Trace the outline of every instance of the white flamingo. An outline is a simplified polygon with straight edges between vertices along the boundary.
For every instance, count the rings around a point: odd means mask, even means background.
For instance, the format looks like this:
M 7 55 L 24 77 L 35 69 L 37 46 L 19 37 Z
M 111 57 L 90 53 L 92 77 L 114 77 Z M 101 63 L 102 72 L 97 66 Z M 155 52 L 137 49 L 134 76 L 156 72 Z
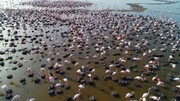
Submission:
M 77 87 L 79 87 L 79 91 L 80 90 L 85 88 L 85 83 L 81 84 Z
M 180 90 L 180 85 L 176 85 L 177 88 L 179 89 L 177 94 L 179 94 Z
M 26 101 L 35 101 L 35 98 L 29 98 L 31 99 L 27 99 Z
M 151 89 L 152 88 L 149 88 L 147 93 L 144 93 L 142 96 L 142 98 L 147 98 Z
M 12 99 L 11 101 L 16 101 L 20 100 L 20 95 L 15 95 Z
M 7 85 L 5 85 L 5 84 L 1 86 L 1 89 L 5 92 L 9 89 Z
M 78 93 L 74 95 L 73 100 L 74 100 L 78 99 L 81 94 L 80 90 L 78 90 Z
M 147 99 L 145 98 L 140 98 L 139 101 L 147 101 Z
M 156 77 L 159 75 L 157 75 L 153 77 L 152 80 L 153 81 L 158 78 Z
M 128 99 L 133 96 L 134 96 L 135 92 L 130 92 L 126 94 L 125 98 Z
M 180 82 L 180 78 L 178 77 L 177 77 L 172 80 L 179 82 Z
M 62 80 L 65 82 L 65 86 L 68 87 L 68 80 L 69 79 L 65 78 Z
M 128 69 L 124 70 L 122 70 L 119 72 L 123 75 L 121 76 L 125 76 L 126 73 L 130 73 L 130 70 Z
M 176 68 L 176 64 L 171 64 L 173 63 L 169 64 L 172 66 L 172 70 L 174 70 Z
M 154 96 L 150 96 L 149 98 L 154 101 L 160 101 L 160 97 Z
M 95 74 L 96 69 L 92 69 L 91 72 L 91 74 L 92 72 L 94 76 Z
M 90 77 L 90 82 L 92 82 L 92 74 L 88 74 L 89 79 Z

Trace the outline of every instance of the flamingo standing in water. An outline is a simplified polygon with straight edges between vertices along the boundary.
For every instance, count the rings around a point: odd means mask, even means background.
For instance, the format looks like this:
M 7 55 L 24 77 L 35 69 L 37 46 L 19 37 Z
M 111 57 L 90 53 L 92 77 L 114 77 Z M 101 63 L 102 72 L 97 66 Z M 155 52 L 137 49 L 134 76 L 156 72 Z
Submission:
M 27 99 L 26 101 L 35 101 L 35 98 L 29 98 L 31 99 Z
M 148 96 L 150 92 L 151 88 L 149 88 L 147 93 L 144 93 L 141 98 L 143 100 L 141 101 L 146 101 L 146 99 Z
M 156 85 L 159 86 L 164 86 L 164 82 L 161 81 L 160 78 L 157 78 L 158 81 Z
M 135 92 L 130 92 L 126 94 L 125 99 L 129 99 L 130 97 L 134 96 Z
M 5 71 L 6 70 L 8 75 L 12 75 L 11 74 L 9 71 L 9 67 L 5 67 Z
M 158 75 L 157 75 L 153 77 L 152 80 L 152 81 L 156 80 Z
M 9 89 L 7 85 L 6 86 L 5 84 L 1 86 L 1 88 L 4 92 L 5 94 L 8 89 Z
M 91 70 L 92 78 L 96 77 L 95 76 L 95 71 L 97 70 L 93 69 Z
M 69 85 L 68 84 L 68 80 L 69 79 L 65 78 L 62 80 L 65 82 L 65 86 L 68 87 Z
M 127 61 L 123 58 L 119 58 L 119 59 L 122 64 L 125 64 L 126 62 Z
M 160 97 L 154 96 L 150 96 L 149 98 L 154 101 L 160 101 Z
M 146 71 L 145 73 L 149 71 L 149 67 L 151 67 L 147 64 L 143 67 L 147 70 Z
M 171 64 L 173 63 L 169 64 L 173 67 L 172 68 L 171 70 L 174 70 L 176 68 L 176 64 Z
M 176 85 L 176 86 L 178 89 L 178 93 L 176 94 L 179 94 L 180 90 L 180 85 Z
M 114 81 L 116 78 L 116 77 L 118 70 L 116 70 L 112 73 L 113 79 Z
M 84 83 L 82 84 L 81 84 L 78 86 L 80 91 L 82 91 L 80 90 L 85 88 L 85 83 Z
M 40 70 L 42 73 L 42 75 L 45 75 L 46 68 L 40 68 Z
M 136 81 L 136 85 L 140 85 L 139 84 L 140 79 L 142 82 L 143 78 L 143 74 L 140 75 L 142 76 L 137 76 L 134 78 Z
M 74 100 L 78 99 L 81 94 L 80 89 L 79 89 L 77 94 L 74 95 L 73 100 Z
M 173 81 L 180 82 L 180 78 L 178 77 L 176 77 L 172 79 L 175 80 Z
M 123 76 L 124 78 L 126 73 L 130 73 L 130 70 L 128 69 L 124 70 L 121 70 L 120 73 L 122 74 L 122 78 Z
M 92 82 L 92 74 L 88 74 L 88 77 L 91 79 L 88 81 Z
M 18 101 L 20 99 L 20 95 L 15 95 L 12 99 L 11 101 Z
M 49 65 L 50 67 L 51 65 L 51 60 L 52 59 L 48 58 L 47 61 Z
M 110 75 L 109 74 L 113 71 L 109 69 L 108 68 L 105 72 L 105 77 L 110 77 Z

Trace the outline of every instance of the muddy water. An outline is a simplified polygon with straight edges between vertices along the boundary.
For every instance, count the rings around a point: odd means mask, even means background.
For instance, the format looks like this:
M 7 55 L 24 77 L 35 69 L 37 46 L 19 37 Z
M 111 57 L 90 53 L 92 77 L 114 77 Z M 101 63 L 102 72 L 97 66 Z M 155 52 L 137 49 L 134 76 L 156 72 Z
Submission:
M 135 87 L 136 80 L 131 81 L 129 85 L 125 86 L 121 86 L 117 83 L 111 80 L 104 81 L 104 74 L 105 70 L 102 64 L 104 61 L 107 65 L 111 65 L 111 61 L 115 61 L 123 57 L 131 57 L 140 55 L 133 52 L 128 55 L 124 55 L 124 51 L 120 51 L 113 49 L 117 47 L 113 44 L 111 34 L 110 39 L 105 41 L 110 42 L 102 44 L 107 46 L 112 45 L 112 49 L 107 53 L 109 54 L 104 56 L 108 57 L 103 61 L 99 60 L 99 58 L 94 58 L 86 59 L 86 49 L 83 50 L 81 55 L 78 53 L 82 50 L 76 49 L 73 59 L 74 60 L 81 63 L 79 65 L 75 66 L 71 64 L 66 64 L 63 68 L 65 75 L 55 74 L 52 69 L 50 71 L 57 76 L 58 80 L 62 80 L 66 76 L 69 80 L 69 85 L 72 87 L 68 90 L 61 88 L 64 92 L 62 95 L 58 95 L 51 97 L 47 94 L 47 89 L 50 84 L 47 80 L 41 79 L 40 84 L 35 84 L 34 79 L 40 76 L 39 74 L 40 64 L 44 64 L 48 65 L 46 59 L 48 58 L 47 54 L 52 51 L 56 53 L 56 52 L 60 52 L 61 54 L 59 57 L 64 61 L 62 56 L 70 52 L 68 51 L 63 51 L 64 47 L 60 47 L 59 49 L 50 49 L 49 51 L 45 51 L 45 57 L 41 58 L 40 54 L 34 55 L 30 54 L 26 55 L 22 55 L 18 52 L 14 54 L 10 54 L 8 55 L 13 56 L 13 60 L 17 60 L 21 63 L 24 61 L 18 58 L 22 57 L 29 62 L 24 63 L 23 67 L 19 68 L 15 71 L 9 70 L 13 75 L 13 79 L 6 79 L 7 73 L 4 69 L 4 67 L 9 67 L 18 66 L 15 64 L 9 64 L 10 60 L 5 61 L 5 66 L 1 68 L 0 76 L 2 77 L 1 85 L 6 84 L 13 90 L 14 95 L 18 94 L 21 95 L 21 101 L 24 101 L 29 98 L 33 97 L 37 99 L 37 101 L 51 101 L 64 100 L 68 96 L 72 97 L 76 94 L 78 90 L 77 75 L 75 72 L 79 67 L 88 65 L 92 68 L 96 68 L 96 74 L 99 78 L 99 80 L 94 80 L 95 86 L 88 85 L 82 90 L 81 95 L 79 101 L 88 101 L 89 97 L 93 95 L 97 101 L 125 101 L 124 97 L 126 93 L 134 91 L 136 96 L 130 99 L 139 99 L 143 93 L 147 92 L 147 89 L 156 84 L 151 81 L 152 76 L 145 76 L 149 82 L 141 82 L 141 87 Z M 171 67 L 167 67 L 163 70 L 161 64 L 160 66 L 160 70 L 156 71 L 160 79 L 165 82 L 165 87 L 159 87 L 160 91 L 167 96 L 167 99 L 173 99 L 174 95 L 169 91 L 175 86 L 165 79 L 167 73 L 171 73 L 174 75 L 178 75 L 180 70 L 178 67 L 175 71 L 170 71 Z M 137 72 L 132 72 L 126 75 L 133 78 L 139 74 L 140 76 L 144 69 L 143 66 L 151 59 L 146 56 L 139 62 L 136 62 L 135 65 L 137 65 Z M 68 43 L 66 37 L 63 41 L 60 35 L 61 31 L 54 34 L 54 38 L 58 38 L 60 44 L 64 43 Z M 32 78 L 27 77 L 26 69 L 31 66 L 35 76 Z M 160 59 L 160 64 L 165 60 L 167 60 L 168 56 L 171 54 L 168 49 L 168 52 L 160 53 L 166 56 Z M 24 48 L 26 47 L 30 49 L 31 45 L 27 42 L 26 44 L 17 46 L 17 49 Z M 20 78 L 26 78 L 27 82 L 27 85 L 22 85 L 19 81 Z M 96 54 L 94 46 L 90 45 L 90 52 L 92 56 Z M 120 96 L 116 98 L 111 95 L 111 92 L 115 90 L 118 92 Z M 61 29 L 57 27 L 44 28 L 45 32 L 49 30 L 50 32 L 54 29 Z M 125 67 L 133 66 L 134 62 L 128 61 L 125 65 Z M 32 35 L 34 34 L 29 32 L 34 28 L 29 27 L 25 34 Z M 7 36 L 7 30 L 2 32 L 5 38 L 11 38 Z M 157 46 L 154 44 L 152 44 L 154 40 L 151 40 L 150 42 L 152 46 L 149 47 L 154 48 Z M 9 46 L 2 45 L 5 42 L 1 42 L 2 49 L 5 49 Z M 50 46 L 53 42 L 49 41 L 44 36 L 44 38 Z M 179 60 L 178 53 L 175 53 L 175 60 Z M 121 71 L 121 69 L 117 67 L 113 67 L 113 70 Z M 69 30 L 65 26 L 64 25 L 62 32 Z M 24 35 L 24 30 L 19 30 L 20 34 Z M 2 96 L 0 101 L 8 101 Z M 114 53 L 120 53 L 120 56 L 113 56 Z M 65 69 L 70 66 L 72 68 L 70 71 Z M 118 73 L 117 77 L 120 78 L 122 74 Z M 153 92 L 150 92 L 150 95 L 157 95 Z M 96 38 L 103 38 L 98 34 Z M 85 80 L 89 81 L 89 78 L 85 76 Z M 87 61 L 91 61 L 90 65 L 86 63 Z M 53 64 L 57 61 L 53 59 L 52 64 Z M 108 35 L 109 32 L 104 31 L 106 32 L 102 32 Z M 5 58 L 8 56 L 6 55 L 0 56 Z M 97 60 L 100 64 L 94 64 Z M 40 31 L 36 31 L 33 33 L 40 33 Z M 93 39 L 90 41 L 94 42 L 97 41 Z M 137 43 L 134 39 L 133 44 Z M 47 33 L 48 36 L 53 33 Z M 88 36 L 90 33 L 84 33 Z M 29 59 L 33 57 L 32 62 Z M 159 46 L 161 44 L 156 44 Z M 179 65 L 177 63 L 177 68 Z M 56 56 L 54 56 L 56 60 Z M 8 27 L 5 28 L 8 29 Z M 138 38 L 141 39 L 141 37 Z M 41 59 L 41 61 L 38 60 Z
M 47 80 L 41 79 L 40 84 L 35 84 L 34 79 L 40 76 L 40 64 L 46 64 L 48 66 L 47 58 L 49 58 L 48 53 L 53 52 L 55 53 L 60 52 L 60 57 L 62 61 L 67 60 L 62 55 L 68 54 L 71 50 L 64 51 L 64 46 L 57 49 L 49 49 L 47 52 L 46 50 L 43 59 L 40 54 L 32 55 L 34 54 L 22 55 L 20 51 L 13 54 L 10 53 L 8 56 L 13 56 L 13 60 L 17 60 L 21 64 L 23 60 L 27 60 L 29 62 L 24 63 L 23 67 L 19 68 L 15 71 L 11 70 L 12 67 L 18 65 L 9 63 L 12 60 L 8 60 L 4 61 L 6 66 L 1 67 L 0 77 L 2 77 L 2 81 L 0 85 L 7 84 L 13 91 L 13 95 L 21 95 L 21 100 L 19 101 L 24 101 L 29 98 L 35 98 L 39 101 L 53 101 L 64 100 L 68 96 L 73 97 L 78 91 L 77 75 L 75 71 L 82 66 L 89 66 L 96 69 L 96 74 L 99 78 L 99 80 L 94 80 L 95 85 L 93 86 L 87 84 L 85 88 L 81 92 L 80 101 L 88 101 L 90 96 L 94 96 L 97 101 L 125 101 L 124 97 L 126 93 L 134 91 L 136 95 L 132 98 L 137 100 L 141 97 L 143 93 L 147 92 L 148 88 L 153 86 L 157 83 L 150 80 L 154 75 L 149 76 L 145 76 L 149 82 L 142 82 L 140 83 L 142 87 L 135 87 L 136 80 L 131 81 L 129 85 L 125 86 L 122 86 L 112 80 L 104 81 L 104 74 L 105 70 L 102 64 L 104 61 L 107 65 L 111 65 L 111 61 L 115 61 L 123 57 L 136 57 L 140 54 L 134 52 L 130 52 L 129 55 L 124 55 L 124 51 L 120 51 L 115 49 L 117 45 L 113 45 L 112 36 L 108 34 L 110 32 L 104 31 L 105 35 L 107 35 L 111 38 L 109 40 L 105 40 L 109 43 L 103 43 L 104 46 L 108 46 L 111 45 L 112 50 L 108 50 L 108 55 L 103 55 L 107 58 L 102 61 L 98 58 L 92 58 L 93 55 L 100 54 L 95 52 L 95 49 L 91 42 L 98 42 L 92 38 L 89 44 L 90 49 L 91 57 L 90 59 L 86 59 L 86 53 L 87 49 L 82 50 L 82 53 L 83 54 L 78 54 L 81 50 L 77 49 L 75 50 L 75 54 L 72 59 L 81 63 L 77 66 L 70 64 L 63 64 L 66 65 L 62 68 L 65 73 L 64 75 L 56 74 L 53 70 L 49 70 L 59 79 L 55 81 L 61 80 L 66 77 L 69 79 L 69 85 L 72 87 L 68 90 L 61 88 L 64 92 L 62 95 L 57 95 L 52 97 L 47 94 L 47 89 L 50 84 Z M 174 88 L 174 84 L 167 81 L 166 76 L 169 72 L 173 75 L 179 75 L 180 73 L 179 63 L 177 64 L 177 68 L 172 72 L 170 66 L 166 67 L 165 66 L 163 70 L 162 62 L 168 59 L 169 55 L 173 53 L 170 52 L 170 46 L 166 52 L 153 52 L 155 53 L 164 55 L 164 57 L 160 58 L 160 70 L 156 71 L 156 73 L 161 80 L 165 82 L 165 87 L 159 87 L 161 92 L 168 97 L 161 100 L 164 101 L 170 100 L 174 98 L 174 94 L 169 91 Z M 52 35 L 53 38 L 58 40 L 60 45 L 63 43 L 68 43 L 68 38 L 62 39 L 62 38 L 60 33 L 68 31 L 67 26 L 59 27 L 57 26 L 42 28 L 44 30 L 43 35 L 44 34 L 48 35 L 46 36 Z M 144 69 L 144 65 L 149 62 L 151 57 L 144 56 L 140 62 L 135 63 L 131 61 L 127 61 L 124 67 L 128 68 L 128 67 L 133 65 L 133 64 L 137 65 L 137 72 L 132 72 L 126 75 L 133 78 L 138 75 L 141 75 Z M 34 27 L 28 26 L 27 32 L 22 29 L 19 30 L 19 34 L 23 35 L 27 34 L 32 36 L 38 33 L 42 33 L 42 32 L 38 30 L 34 32 Z M 28 77 L 26 71 L 29 66 L 31 66 L 33 71 L 35 75 L 32 79 Z M 16 49 L 26 48 L 31 49 L 32 45 L 27 42 L 23 45 L 18 44 Z M 13 74 L 13 79 L 6 79 L 7 73 L 3 67 L 10 67 L 9 72 Z M 149 41 L 150 43 L 150 48 L 154 48 L 157 46 L 162 46 L 158 40 L 157 44 L 153 44 L 154 40 L 153 39 Z M 6 30 L 2 32 L 5 38 L 9 39 L 10 38 L 7 34 L 7 29 L 12 29 L 9 27 L 5 27 Z M 23 85 L 19 82 L 20 78 L 26 78 L 28 84 Z M 111 92 L 115 90 L 118 92 L 120 96 L 116 98 L 111 95 Z M 2 45 L 6 43 L 1 40 L 1 50 L 7 49 L 8 45 Z M 176 61 L 180 60 L 179 54 L 175 52 L 174 56 Z M 55 42 L 49 41 L 44 35 L 43 39 L 46 40 L 47 44 L 50 45 Z M 121 68 L 113 67 L 113 70 L 121 71 Z M 2 101 L 10 101 L 1 96 L 0 99 Z M 52 64 L 56 63 L 56 58 L 58 58 L 54 55 L 55 60 L 51 60 Z M 60 32 L 50 33 L 54 30 L 61 29 Z M 160 96 L 151 90 L 150 95 L 155 95 Z M 120 53 L 120 56 L 113 56 L 114 53 Z M 2 55 L 0 56 L 7 59 L 8 55 Z M 117 78 L 121 78 L 122 74 L 118 73 Z M 95 37 L 102 39 L 102 36 L 98 35 Z M 134 39 L 132 42 L 133 45 L 137 43 Z M 86 75 L 85 80 L 89 82 L 89 79 Z M 67 70 L 66 67 L 71 67 L 71 70 Z M 89 35 L 88 31 L 85 33 L 88 37 Z M 97 60 L 100 64 L 94 64 Z M 87 64 L 87 60 L 91 62 L 90 64 Z M 157 40 L 161 39 L 158 36 L 156 39 Z M 21 56 L 25 59 L 20 60 Z M 45 33 L 46 31 L 50 31 L 49 33 Z M 33 58 L 32 62 L 29 58 Z M 144 36 L 140 36 L 139 39 L 140 39 Z M 179 35 L 176 33 L 175 31 L 175 35 Z M 40 44 L 34 44 L 38 46 Z M 72 42 L 68 44 L 73 44 Z M 66 58 L 69 60 L 71 58 Z M 47 76 L 49 74 L 46 72 Z M 26 40 L 29 41 L 29 39 Z M 180 83 L 175 83 L 178 84 Z

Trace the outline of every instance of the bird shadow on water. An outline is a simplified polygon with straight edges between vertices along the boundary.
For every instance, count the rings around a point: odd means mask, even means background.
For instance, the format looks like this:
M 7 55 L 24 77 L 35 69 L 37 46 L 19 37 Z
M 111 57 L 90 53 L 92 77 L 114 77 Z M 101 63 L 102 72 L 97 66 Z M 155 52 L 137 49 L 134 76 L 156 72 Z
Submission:
M 15 87 L 19 87 L 21 86 L 17 84 L 11 81 L 12 82 L 9 82 L 10 85 L 14 85 Z

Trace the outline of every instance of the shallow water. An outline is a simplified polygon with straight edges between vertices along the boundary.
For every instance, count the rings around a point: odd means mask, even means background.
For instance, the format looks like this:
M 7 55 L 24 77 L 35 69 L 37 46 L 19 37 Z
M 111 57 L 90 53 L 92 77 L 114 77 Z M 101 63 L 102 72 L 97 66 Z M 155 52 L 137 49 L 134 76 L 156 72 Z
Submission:
M 96 10 L 110 9 L 111 10 L 130 10 L 131 8 L 128 4 L 137 4 L 147 9 L 143 12 L 138 12 L 134 14 L 138 14 L 149 15 L 154 16 L 154 15 L 158 18 L 163 16 L 164 17 L 172 18 L 173 20 L 180 21 L 180 7 L 179 9 L 180 1 L 178 0 L 142 0 L 144 1 L 140 0 L 110 0 L 112 1 L 106 0 L 78 0 L 81 1 L 93 2 L 91 3 L 95 4 L 90 7 L 86 7 L 87 9 Z M 2 0 L 0 6 L 2 8 L 21 8 L 19 9 L 28 8 L 35 8 L 31 6 L 19 6 L 18 3 L 24 1 L 33 1 L 31 0 Z M 41 8 L 35 7 L 38 9 L 43 9 Z M 51 1 L 55 1 L 57 0 L 53 0 Z M 134 12 L 129 12 L 132 13 Z
M 36 84 L 33 82 L 35 77 L 39 77 L 38 73 L 39 69 L 41 63 L 48 65 L 46 60 L 49 56 L 46 56 L 39 62 L 40 55 L 21 55 L 21 52 L 17 52 L 16 54 L 9 54 L 13 56 L 13 60 L 18 60 L 19 62 L 23 62 L 23 60 L 19 60 L 20 57 L 24 57 L 24 60 L 28 60 L 28 62 L 24 64 L 24 66 L 14 71 L 10 70 L 13 75 L 13 79 L 6 79 L 7 72 L 4 69 L 4 67 L 9 67 L 16 66 L 16 64 L 9 65 L 9 61 L 5 61 L 5 66 L 0 68 L 2 70 L 0 73 L 0 77 L 2 77 L 2 81 L 0 85 L 8 84 L 9 88 L 13 89 L 14 95 L 17 94 L 21 95 L 21 101 L 24 101 L 29 98 L 33 97 L 37 99 L 37 101 L 51 101 L 64 100 L 68 96 L 72 96 L 77 93 L 78 89 L 77 76 L 75 72 L 79 66 L 80 68 L 82 65 L 87 66 L 87 60 L 93 62 L 97 61 L 102 62 L 98 58 L 94 59 L 85 59 L 85 52 L 87 52 L 82 50 L 83 54 L 77 54 L 80 50 L 76 49 L 76 52 L 73 59 L 77 61 L 80 61 L 80 65 L 76 66 L 68 64 L 62 69 L 67 73 L 63 75 L 56 74 L 51 70 L 53 74 L 62 80 L 66 76 L 69 80 L 69 84 L 72 88 L 70 90 L 66 90 L 62 88 L 64 90 L 64 94 L 51 97 L 47 94 L 47 87 L 51 84 L 46 80 L 41 80 L 41 84 Z M 147 92 L 148 88 L 154 85 L 151 81 L 152 76 L 145 76 L 148 80 L 148 82 L 142 82 L 142 88 L 134 87 L 135 81 L 133 81 L 127 86 L 121 86 L 111 80 L 105 81 L 103 80 L 104 72 L 105 70 L 101 64 L 95 64 L 93 63 L 89 66 L 96 69 L 96 74 L 101 80 L 95 80 L 95 86 L 88 85 L 83 89 L 79 101 L 88 101 L 89 96 L 94 95 L 97 101 L 125 101 L 124 97 L 127 92 L 135 91 L 136 93 L 135 97 L 131 99 L 139 99 L 143 93 Z M 172 89 L 174 85 L 165 79 L 166 73 L 171 73 L 174 75 L 180 75 L 180 68 L 176 68 L 176 70 L 172 72 L 169 71 L 171 67 L 166 67 L 166 69 L 161 69 L 157 71 L 158 76 L 165 82 L 166 87 L 160 87 L 160 91 L 166 95 L 168 100 L 174 99 L 174 95 L 169 92 L 169 89 Z M 93 2 L 97 3 L 95 8 L 103 9 L 106 8 L 110 9 L 115 8 L 119 9 L 121 7 L 129 10 L 129 6 L 125 5 L 127 3 L 138 3 L 141 1 L 132 2 L 131 0 L 122 2 L 121 3 L 122 6 L 119 7 L 119 2 L 116 0 L 110 3 L 107 1 L 97 1 L 99 2 L 93 1 Z M 113 53 L 120 52 L 112 48 L 109 52 L 108 58 L 104 60 L 108 65 L 112 63 L 110 61 L 119 59 L 121 57 L 132 57 L 129 55 L 125 55 L 121 52 L 121 56 L 113 56 Z M 136 65 L 138 65 L 138 72 L 133 72 L 127 76 L 133 77 L 142 73 L 143 67 L 151 58 L 145 57 L 141 62 L 137 62 Z M 137 14 L 147 14 L 159 16 L 164 15 L 164 10 L 158 15 L 155 14 L 154 7 L 159 7 L 156 5 L 144 6 L 148 8 L 145 12 L 134 13 Z M 33 73 L 37 73 L 34 78 L 28 78 L 25 71 L 30 64 L 33 69 Z M 60 32 L 57 33 L 54 33 L 54 38 L 58 38 L 60 44 L 64 43 L 68 43 L 67 40 L 69 38 L 65 38 L 63 41 L 61 36 L 60 38 Z M 61 32 L 67 31 L 66 26 L 62 27 L 55 26 L 57 27 L 44 28 L 43 27 L 44 31 L 51 31 L 55 29 L 66 29 Z M 28 35 L 32 35 L 35 33 L 41 33 L 40 31 L 36 31 L 32 33 L 33 28 L 29 26 L 26 32 Z M 111 97 L 111 93 L 114 89 L 120 94 L 120 98 Z M 20 77 L 25 77 L 27 81 L 27 85 L 22 85 L 19 81 Z M 166 56 L 162 58 L 161 57 L 160 61 L 166 60 L 171 53 L 169 51 L 162 53 Z M 180 15 L 175 11 L 175 15 L 167 13 L 175 20 L 179 20 L 178 16 Z M 68 53 L 69 51 L 64 52 L 62 46 L 59 50 L 60 54 L 61 53 L 60 57 L 64 60 L 66 60 L 62 58 L 63 55 Z M 18 45 L 18 48 L 31 48 L 30 44 L 26 43 L 25 45 Z M 91 55 L 97 54 L 94 47 L 90 45 L 90 49 Z M 125 67 L 131 66 L 134 63 L 129 60 Z M 175 54 L 175 60 L 180 60 L 179 54 Z M 3 42 L 0 42 L 2 51 L 7 48 L 3 46 Z M 72 70 L 65 70 L 67 66 L 72 66 Z M 8 101 L 4 97 L 0 97 L 0 101 Z M 9 38 L 7 35 L 7 29 L 2 34 Z M 24 30 L 22 28 L 18 33 L 24 34 Z M 54 42 L 46 40 L 49 46 Z M 112 45 L 111 39 L 110 39 L 106 45 Z M 122 70 L 119 68 L 114 66 L 113 70 Z M 35 60 L 29 61 L 29 60 L 32 56 Z M 150 3 L 147 1 L 144 1 L 144 4 L 140 5 L 146 5 L 145 3 Z M 155 45 L 151 45 L 150 48 L 155 48 Z M 100 2 L 104 3 L 102 7 L 98 6 L 102 3 Z M 151 1 L 151 3 L 157 3 L 157 1 Z M 96 37 L 101 39 L 103 36 L 98 36 Z M 150 95 L 156 95 L 152 91 Z M 173 6 L 172 11 L 177 7 Z M 47 33 L 47 35 L 51 35 L 53 33 Z M 132 52 L 133 55 L 136 56 L 136 53 Z M 88 81 L 88 76 L 84 78 Z M 121 74 L 118 74 L 118 77 L 121 77 Z M 167 101 L 166 99 L 162 99 L 162 101 Z M 54 50 L 54 52 L 58 52 L 58 50 Z M 0 56 L 5 58 L 8 56 Z M 57 61 L 53 60 L 53 64 Z M 47 51 L 46 54 L 47 54 L 51 51 Z M 177 67 L 180 66 L 178 62 Z M 129 15 L 132 12 L 128 12 Z M 106 34 L 109 32 L 103 32 Z M 83 59 L 79 59 L 80 56 Z M 169 12 L 174 13 L 170 10 Z M 166 4 L 162 6 L 167 6 Z M 9 27 L 4 28 L 9 29 Z M 152 39 L 151 43 L 154 41 Z M 157 13 L 159 12 L 161 11 L 157 11 Z M 88 33 L 84 33 L 88 35 Z M 117 46 L 113 46 L 114 47 L 114 48 Z M 168 4 L 171 5 L 173 4 Z M 55 57 L 57 56 L 52 56 Z

